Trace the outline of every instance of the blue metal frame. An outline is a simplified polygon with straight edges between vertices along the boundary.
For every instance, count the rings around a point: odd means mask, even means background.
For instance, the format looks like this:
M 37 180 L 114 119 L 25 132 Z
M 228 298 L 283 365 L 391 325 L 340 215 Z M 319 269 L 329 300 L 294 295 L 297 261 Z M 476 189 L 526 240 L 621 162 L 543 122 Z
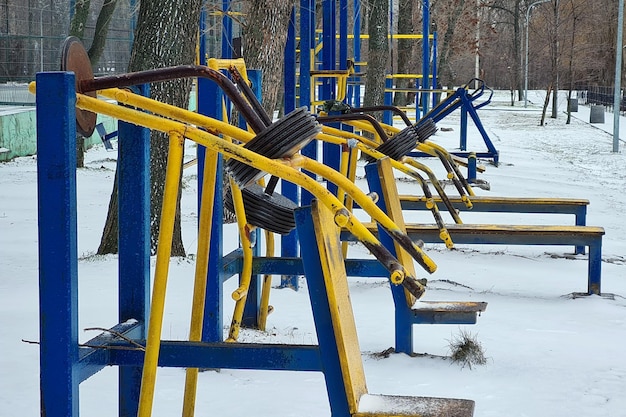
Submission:
M 391 285 L 392 296 L 394 303 L 395 333 L 395 351 L 413 355 L 413 324 L 476 324 L 476 311 L 449 311 L 441 313 L 424 310 L 413 310 L 407 302 L 404 287 L 399 285 Z M 366 177 L 370 191 L 380 196 L 376 204 L 382 211 L 387 212 L 387 204 L 378 168 L 378 163 L 371 163 L 365 166 Z M 394 241 L 380 225 L 378 231 L 379 240 L 393 255 L 397 257 Z
M 422 31 L 422 89 L 426 90 L 429 88 L 430 66 L 430 5 L 429 0 L 422 0 L 422 20 L 423 24 Z M 429 109 L 429 94 L 425 91 L 421 94 L 422 110 L 423 114 L 427 113 Z
M 150 291 L 150 135 L 149 130 L 129 123 L 118 122 L 119 137 L 118 142 L 118 174 L 117 178 L 118 194 L 118 268 L 119 272 L 118 285 L 119 290 L 118 303 L 118 319 L 120 324 L 136 319 L 140 324 L 133 336 L 139 339 L 145 339 L 145 324 L 149 315 Z M 119 369 L 119 415 L 124 416 L 136 415 L 141 381 L 141 367 L 127 367 Z M 145 96 L 149 96 L 149 86 L 141 86 L 138 92 Z
M 291 15 L 287 40 L 285 51 L 284 80 L 285 86 L 284 113 L 287 114 L 296 109 L 296 47 L 295 6 Z M 299 245 L 297 233 L 295 230 L 287 235 L 281 237 L 281 256 L 290 257 L 298 256 L 299 252 Z M 298 186 L 285 180 L 281 180 L 281 194 L 293 201 L 299 204 Z M 298 289 L 298 276 L 283 276 L 281 279 L 281 287 L 288 288 Z M 300 52 L 301 61 L 304 55 L 308 56 L 308 50 L 306 47 L 303 54 L 302 48 Z M 303 69 L 301 64 L 300 73 L 301 71 L 300 83 L 302 87 L 303 80 L 302 73 Z M 302 23 L 302 15 L 300 18 Z M 306 82 L 308 86 L 308 78 Z
M 73 73 L 52 72 L 37 74 L 37 108 L 42 110 L 37 112 L 38 192 L 40 316 L 40 371 L 42 416 L 78 416 L 78 384 L 106 366 L 107 353 L 100 349 L 78 348 L 78 280 L 75 148 L 75 83 Z M 115 329 L 131 338 L 143 339 L 149 301 L 149 257 L 150 253 L 149 228 L 149 136 L 144 129 L 121 123 L 119 127 L 118 157 L 119 269 L 118 316 L 121 324 Z M 134 366 L 121 369 L 119 374 L 120 416 L 135 415 L 142 368 Z M 101 336 L 90 341 L 95 345 L 104 343 Z
M 76 179 L 76 147 L 71 138 L 75 138 L 76 127 L 75 116 L 66 110 L 75 108 L 75 81 L 73 73 L 38 73 L 36 77 L 37 85 L 36 106 L 47 111 L 37 111 L 37 142 L 39 251 L 40 356 L 41 409 L 44 416 L 73 416 L 78 414 L 78 309 Z
M 79 384 L 106 366 L 120 365 L 119 416 L 135 416 L 144 351 L 78 347 L 78 282 L 75 124 L 75 80 L 73 72 L 37 73 L 38 179 L 40 322 L 40 371 L 42 415 L 49 417 L 79 417 Z M 324 373 L 333 416 L 348 417 L 346 392 L 339 362 L 338 336 L 329 324 L 328 301 L 309 208 L 297 209 L 296 220 L 300 235 L 308 237 L 302 242 L 307 248 L 300 264 L 308 280 L 319 345 L 280 345 L 170 341 L 162 341 L 158 366 L 181 367 L 320 371 Z M 121 123 L 120 128 L 120 223 L 119 324 L 111 329 L 141 343 L 145 335 L 144 325 L 149 303 L 149 137 L 146 130 Z M 212 332 L 218 327 L 220 340 L 222 332 L 221 300 L 216 297 L 226 275 L 221 270 L 221 229 L 221 224 L 211 240 L 219 250 L 212 252 L 205 323 L 212 322 L 206 329 L 204 339 L 216 338 Z M 127 341 L 102 334 L 87 342 L 91 346 L 119 346 L 133 348 Z M 207 100 L 198 106 L 208 106 Z
M 462 87 L 458 88 L 455 92 L 436 106 L 419 121 L 418 120 L 417 125 L 424 123 L 426 119 L 431 119 L 436 123 L 443 119 L 456 110 L 460 110 L 461 119 L 460 134 L 460 148 L 461 152 L 450 152 L 456 155 L 467 157 L 469 155 L 467 151 L 467 131 L 468 115 L 470 116 L 480 133 L 487 148 L 487 152 L 474 152 L 478 158 L 491 158 L 496 166 L 499 164 L 499 152 L 495 147 L 484 127 L 477 112 L 477 110 L 485 106 L 490 103 L 491 96 L 479 104 L 473 104 L 477 99 L 483 96 L 485 88 L 483 83 L 483 87 L 471 93 L 466 88 Z M 413 156 L 424 156 L 423 153 L 416 152 L 409 155 Z
M 222 19 L 222 39 L 221 58 L 226 59 L 232 59 L 233 36 L 232 38 L 233 27 L 232 20 L 228 13 L 230 9 L 231 1 L 229 0 L 222 0 L 222 9 L 224 16 Z

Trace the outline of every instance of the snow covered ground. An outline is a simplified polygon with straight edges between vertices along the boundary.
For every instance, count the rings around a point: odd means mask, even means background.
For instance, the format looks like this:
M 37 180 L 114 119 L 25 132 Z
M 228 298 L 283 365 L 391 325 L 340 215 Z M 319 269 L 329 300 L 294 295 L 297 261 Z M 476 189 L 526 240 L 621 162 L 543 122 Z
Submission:
M 476 401 L 475 416 L 626 417 L 626 360 L 623 355 L 626 338 L 626 196 L 626 153 L 612 153 L 612 137 L 599 126 L 588 125 L 588 109 L 582 107 L 568 126 L 563 113 L 539 127 L 540 107 L 507 106 L 508 92 L 503 92 L 488 106 L 478 112 L 501 157 L 499 168 L 486 163 L 487 172 L 478 176 L 491 184 L 490 191 L 476 189 L 477 194 L 500 196 L 589 198 L 587 225 L 604 226 L 602 277 L 602 291 L 615 297 L 595 296 L 573 299 L 567 294 L 586 290 L 587 256 L 562 256 L 572 250 L 568 247 L 458 245 L 453 252 L 438 244 L 426 245 L 426 250 L 438 264 L 439 270 L 431 276 L 425 300 L 485 301 L 490 304 L 475 326 L 422 325 L 415 328 L 415 350 L 428 355 L 376 355 L 393 345 L 393 305 L 386 280 L 350 277 L 351 294 L 369 393 L 464 398 Z M 38 345 L 23 342 L 38 340 L 38 301 L 36 161 L 32 156 L 0 164 L 0 417 L 37 415 L 39 410 Z M 223 370 L 200 373 L 197 415 L 320 416 L 331 414 L 321 373 Z M 93 256 L 99 242 L 114 176 L 115 154 L 98 147 L 86 153 L 87 167 L 78 171 L 79 227 L 80 329 L 116 325 L 116 256 Z M 316 338 L 305 285 L 300 292 L 276 288 L 270 300 L 275 310 L 269 317 L 267 332 L 244 331 L 240 340 L 292 343 L 316 343 Z M 187 336 L 194 266 L 190 258 L 173 260 L 171 268 L 163 338 L 184 340 Z M 116 369 L 109 367 L 81 385 L 81 416 L 116 416 Z M 178 369 L 159 369 L 154 416 L 180 415 L 185 371 Z M 476 335 L 488 358 L 487 365 L 462 368 L 449 360 L 449 342 L 464 329 Z M 572 216 L 552 215 L 462 213 L 465 223 L 574 224 Z M 196 185 L 195 167 L 185 171 L 183 198 L 184 239 L 188 253 L 195 253 L 195 199 Z M 452 132 L 438 132 L 434 139 L 452 150 L 458 146 L 459 118 L 454 114 L 438 125 L 453 128 Z M 470 128 L 469 149 L 485 149 L 475 129 Z M 429 221 L 426 213 L 406 213 L 407 222 Z M 402 180 L 398 186 L 403 194 L 414 190 L 416 185 Z M 363 248 L 352 246 L 350 256 L 366 256 Z M 81 342 L 93 338 L 95 332 L 81 331 Z M 230 322 L 231 304 L 226 304 L 226 325 Z M 234 280 L 228 281 L 227 295 L 235 286 Z M 540 104 L 543 98 L 538 95 L 530 100 Z M 607 114 L 606 125 L 612 125 L 612 114 Z M 229 244 L 236 242 L 233 231 Z

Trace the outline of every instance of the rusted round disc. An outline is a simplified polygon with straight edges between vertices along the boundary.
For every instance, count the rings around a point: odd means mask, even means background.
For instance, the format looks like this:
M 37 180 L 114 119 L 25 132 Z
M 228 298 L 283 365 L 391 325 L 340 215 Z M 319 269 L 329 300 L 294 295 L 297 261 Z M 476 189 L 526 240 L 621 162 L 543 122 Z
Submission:
M 95 91 L 85 92 L 80 91 L 80 83 L 84 80 L 90 80 L 94 78 L 93 73 L 88 55 L 81 41 L 76 37 L 71 36 L 66 39 L 63 44 L 61 56 L 61 71 L 71 71 L 75 73 L 76 85 L 76 91 L 95 98 L 97 93 Z M 76 109 L 76 117 L 77 131 L 84 136 L 88 137 L 92 135 L 95 128 L 97 116 L 95 113 L 80 109 Z

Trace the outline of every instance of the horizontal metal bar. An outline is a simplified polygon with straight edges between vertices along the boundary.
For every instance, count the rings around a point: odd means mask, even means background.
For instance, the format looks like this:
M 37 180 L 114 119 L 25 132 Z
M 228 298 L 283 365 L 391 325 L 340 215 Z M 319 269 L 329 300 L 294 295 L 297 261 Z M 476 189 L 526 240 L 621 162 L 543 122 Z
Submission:
M 253 274 L 288 275 L 304 275 L 305 273 L 301 258 L 287 257 L 255 257 L 253 260 Z M 346 259 L 345 265 L 347 276 L 356 277 L 389 277 L 389 272 L 377 259 Z M 236 259 L 232 256 L 237 254 L 233 251 L 229 256 L 228 262 L 225 265 L 225 275 L 230 276 L 237 274 L 241 271 L 241 258 Z
M 473 196 L 469 198 L 472 203 L 472 212 L 500 212 L 523 213 L 547 213 L 585 215 L 587 206 L 590 201 L 579 199 L 535 198 L 491 197 Z M 400 196 L 401 205 L 403 210 L 426 210 L 426 199 L 422 197 L 408 196 Z M 463 211 L 469 211 L 463 201 L 458 198 L 448 198 L 454 207 Z M 434 201 L 438 204 L 443 204 L 440 198 L 434 196 Z
M 106 348 L 110 343 L 123 340 L 123 339 L 115 335 L 123 335 L 124 337 L 132 340 L 141 336 L 143 327 L 143 323 L 139 322 L 129 322 L 116 325 L 107 332 L 103 332 L 80 346 L 79 351 L 79 358 L 76 369 L 79 376 L 79 383 L 89 378 L 101 370 L 110 363 L 110 359 L 109 354 L 110 350 Z
M 322 366 L 321 356 L 317 345 L 246 344 L 238 343 L 211 343 L 180 341 L 161 341 L 160 352 L 158 366 L 162 367 L 230 369 L 285 370 L 300 371 L 322 371 Z M 140 350 L 127 350 L 133 346 L 129 344 L 117 344 L 109 349 L 109 360 L 108 365 L 127 366 L 142 366 L 144 357 L 144 352 Z

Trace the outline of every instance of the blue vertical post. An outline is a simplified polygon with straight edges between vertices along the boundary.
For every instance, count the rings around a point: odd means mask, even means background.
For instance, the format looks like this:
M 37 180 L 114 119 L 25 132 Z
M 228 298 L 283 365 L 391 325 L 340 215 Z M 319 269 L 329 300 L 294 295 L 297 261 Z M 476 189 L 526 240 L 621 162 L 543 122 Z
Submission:
M 324 14 L 323 25 L 322 70 L 336 70 L 336 0 L 323 0 L 323 7 Z M 341 149 L 339 145 L 324 142 L 322 148 L 324 164 L 334 169 L 339 170 Z M 335 90 L 336 83 L 334 78 L 329 77 L 325 77 L 322 82 L 320 98 L 324 100 L 336 99 Z M 328 183 L 327 188 L 332 193 L 336 195 L 338 188 L 335 184 Z
M 119 267 L 118 302 L 119 324 L 134 319 L 143 324 L 140 334 L 136 335 L 137 339 L 144 340 L 150 300 L 150 130 L 136 125 L 119 121 L 118 126 L 118 172 L 117 176 L 118 194 L 118 263 Z M 119 416 L 133 416 L 137 414 L 142 372 L 142 367 L 119 367 Z M 139 93 L 145 96 L 149 96 L 149 88 L 146 84 Z
M 430 30 L 430 11 L 429 0 L 423 0 L 422 6 L 423 17 L 422 15 L 423 25 L 422 34 L 423 38 L 422 74 L 422 89 L 426 91 L 429 87 L 430 50 L 430 42 L 429 38 Z M 422 110 L 425 115 L 428 111 L 429 107 L 429 94 L 425 91 L 421 93 Z
M 313 94 L 311 87 L 310 71 L 315 62 L 311 61 L 315 40 L 315 0 L 301 0 L 300 3 L 300 106 L 306 106 L 310 108 Z M 302 154 L 312 159 L 317 160 L 317 140 L 314 140 L 302 150 Z M 312 199 L 312 194 L 308 191 L 301 189 L 300 201 L 302 205 L 309 205 Z M 307 172 L 308 175 L 313 176 L 312 173 Z
M 224 13 L 224 17 L 222 19 L 222 39 L 221 58 L 226 59 L 232 59 L 232 20 L 228 14 L 230 7 L 231 0 L 222 0 L 222 9 Z
M 435 90 L 439 89 L 438 81 L 437 66 L 437 32 L 433 32 L 433 52 L 432 57 L 433 55 L 432 64 L 432 89 Z M 434 107 L 438 104 L 436 98 L 441 95 L 433 91 L 432 98 L 432 107 Z
M 393 103 L 393 91 L 392 93 L 393 85 L 393 78 L 389 76 L 385 78 L 385 82 L 384 105 L 392 105 Z M 386 110 L 383 114 L 383 123 L 389 125 L 393 124 L 392 116 L 393 118 L 392 113 Z
M 285 68 L 284 72 L 285 76 L 284 82 L 285 86 L 284 113 L 286 114 L 296 109 L 296 48 L 295 13 L 295 6 L 291 15 L 285 52 Z M 289 235 L 281 236 L 281 257 L 297 257 L 299 253 L 299 249 L 297 233 L 294 229 Z M 285 180 L 281 180 L 281 194 L 296 203 L 299 203 L 298 186 Z M 298 289 L 298 281 L 297 276 L 281 276 L 281 287 Z M 300 53 L 301 61 L 304 55 L 308 56 L 309 48 L 303 45 L 302 38 L 301 40 Z M 304 82 L 308 85 L 310 79 L 306 78 Z M 303 78 L 301 75 L 300 82 L 302 87 Z
M 354 0 L 354 25 L 353 30 L 354 42 L 353 49 L 354 47 L 355 72 L 358 73 L 361 71 L 360 65 L 358 64 L 361 60 L 361 35 L 360 31 L 361 27 L 361 0 Z M 351 105 L 355 107 L 360 107 L 360 77 L 358 77 L 358 82 L 355 83 L 353 93 L 354 97 Z
M 475 183 L 477 178 L 477 160 L 476 153 L 474 152 L 470 152 L 467 159 L 467 166 L 468 172 L 467 179 L 468 183 Z
M 467 94 L 464 88 L 461 92 L 461 96 L 462 104 L 460 108 L 460 151 L 467 151 L 467 132 L 468 112 L 467 105 L 471 106 L 471 104 L 467 98 Z
M 336 0 L 323 0 L 323 31 L 322 36 L 323 46 L 321 51 L 322 59 L 322 70 L 336 70 Z M 334 78 L 328 77 L 324 77 L 322 82 L 320 96 L 321 100 L 335 99 L 335 82 Z
M 300 39 L 299 50 L 300 50 L 299 99 L 299 106 L 305 106 L 310 108 L 311 100 L 310 81 L 311 59 L 311 52 L 313 43 L 313 39 L 311 35 L 311 27 L 314 26 L 314 17 L 315 13 L 314 4 L 314 0 L 300 0 L 300 31 L 299 35 Z
M 348 53 L 348 0 L 339 0 L 340 4 L 340 14 L 339 19 L 340 23 L 339 28 L 339 69 L 345 70 L 347 69 Z
M 285 48 L 284 59 L 284 113 L 286 114 L 292 111 L 296 108 L 296 44 L 295 21 L 295 6 L 292 10 L 288 28 L 288 34 Z
M 413 354 L 413 337 L 412 314 L 411 309 L 407 304 L 403 286 L 397 285 L 391 285 L 392 296 L 394 301 L 395 335 L 395 351 L 409 354 Z M 386 213 L 386 204 L 378 171 L 378 165 L 375 163 L 371 163 L 365 166 L 366 176 L 370 192 L 375 192 L 381 197 L 376 204 L 382 210 Z M 392 238 L 379 225 L 379 241 L 389 250 L 392 255 L 396 256 L 395 244 Z
M 209 261 L 205 308 L 204 314 L 202 340 L 206 342 L 223 342 L 223 305 L 222 301 L 223 293 L 222 279 L 223 275 L 222 266 L 223 249 L 222 245 L 223 237 L 223 208 L 222 199 L 223 163 L 222 155 L 218 155 L 218 160 L 216 176 L 216 190 L 215 195 L 216 201 L 213 208 L 212 225 L 210 242 Z M 204 78 L 198 78 L 198 113 L 222 120 L 222 92 L 215 83 Z M 204 165 L 206 150 L 204 146 L 198 146 L 197 150 L 198 166 L 198 204 L 200 204 L 204 174 Z M 206 43 L 205 36 L 200 36 L 200 61 L 202 65 L 206 65 Z M 201 33 L 205 33 L 204 26 L 205 19 L 201 17 L 200 27 Z
M 37 90 L 36 100 L 37 134 L 39 282 L 40 360 L 41 414 L 50 417 L 78 417 L 79 407 L 79 382 L 76 367 L 78 359 L 78 279 L 77 265 L 76 164 L 75 79 L 73 73 L 52 72 L 36 74 Z

